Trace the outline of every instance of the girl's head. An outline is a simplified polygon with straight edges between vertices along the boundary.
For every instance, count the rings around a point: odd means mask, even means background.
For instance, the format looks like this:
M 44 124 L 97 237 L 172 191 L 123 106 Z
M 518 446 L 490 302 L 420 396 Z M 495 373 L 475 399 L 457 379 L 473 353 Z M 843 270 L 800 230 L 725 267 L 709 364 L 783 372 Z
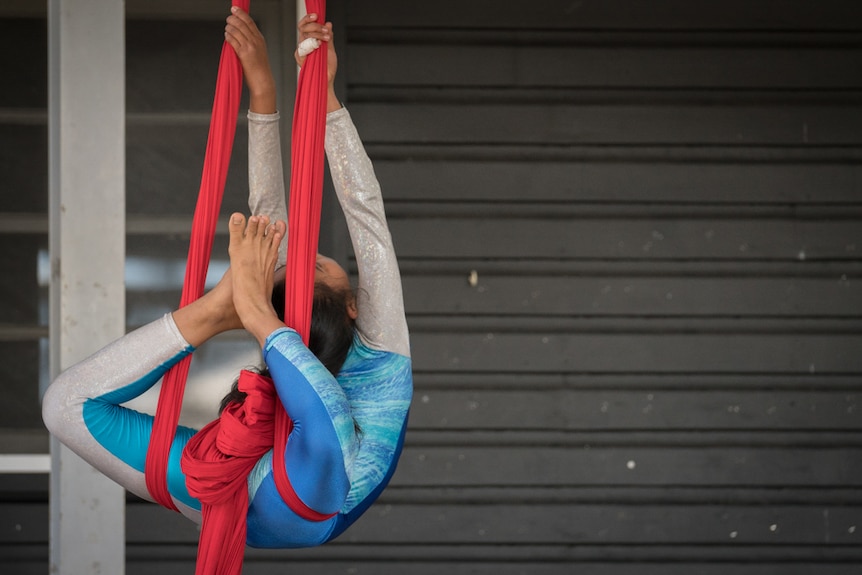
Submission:
M 315 286 L 312 307 L 312 314 L 308 348 L 335 377 L 339 373 L 353 343 L 355 323 L 358 314 L 355 296 L 346 273 L 335 261 L 324 256 L 318 255 L 315 276 Z M 272 303 L 280 319 L 284 322 L 285 294 L 285 269 L 277 270 L 272 297 Z M 236 380 L 232 389 L 222 400 L 219 413 L 232 401 L 242 402 L 246 394 L 239 391 Z
M 334 260 L 318 255 L 312 309 L 312 314 L 308 346 L 310 350 L 333 375 L 337 375 L 345 360 L 353 341 L 355 321 L 358 316 L 355 296 L 346 273 Z M 284 273 L 280 270 L 276 278 L 271 301 L 280 319 L 284 321 L 285 294 Z

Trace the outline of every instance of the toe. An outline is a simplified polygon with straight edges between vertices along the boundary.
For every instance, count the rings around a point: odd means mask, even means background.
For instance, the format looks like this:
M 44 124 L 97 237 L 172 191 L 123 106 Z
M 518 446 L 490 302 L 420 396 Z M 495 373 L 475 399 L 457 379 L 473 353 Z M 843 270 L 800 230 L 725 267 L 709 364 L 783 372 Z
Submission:
M 272 230 L 277 234 L 279 239 L 280 239 L 285 235 L 286 231 L 286 225 L 284 221 L 278 220 L 272 224 Z
M 242 214 L 237 212 L 232 214 L 230 218 L 229 225 L 229 233 L 231 237 L 237 236 L 241 237 L 245 228 L 245 216 Z
M 247 235 L 258 238 L 262 238 L 265 236 L 267 228 L 269 224 L 269 220 L 267 216 L 259 215 L 250 217 Z

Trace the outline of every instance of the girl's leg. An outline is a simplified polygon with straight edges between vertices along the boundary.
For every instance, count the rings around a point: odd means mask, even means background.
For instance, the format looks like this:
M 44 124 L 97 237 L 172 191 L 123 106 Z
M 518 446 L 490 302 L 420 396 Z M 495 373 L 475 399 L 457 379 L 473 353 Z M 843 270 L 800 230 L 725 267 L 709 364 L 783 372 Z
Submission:
M 143 467 L 152 426 L 152 416 L 120 406 L 151 388 L 173 364 L 193 350 L 183 338 L 171 316 L 167 315 L 128 334 L 63 372 L 46 391 L 42 406 L 43 418 L 48 430 L 64 444 L 104 474 L 140 497 L 150 500 L 144 480 Z

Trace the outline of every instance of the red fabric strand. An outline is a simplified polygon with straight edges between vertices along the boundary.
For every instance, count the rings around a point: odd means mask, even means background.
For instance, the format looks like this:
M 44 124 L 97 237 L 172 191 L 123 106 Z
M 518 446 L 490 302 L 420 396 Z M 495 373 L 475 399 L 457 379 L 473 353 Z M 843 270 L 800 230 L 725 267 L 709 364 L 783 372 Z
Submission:
M 285 304 L 285 323 L 297 331 L 307 345 L 310 330 L 315 268 L 319 233 L 323 183 L 325 126 L 327 98 L 327 44 L 322 42 L 320 47 L 307 56 L 299 75 L 292 130 L 291 167 L 287 264 L 286 275 L 291 281 L 286 282 Z M 281 496 L 295 512 L 300 513 L 294 505 L 300 500 L 291 487 L 285 466 L 284 457 L 288 435 L 289 419 L 283 409 L 276 410 L 273 468 L 275 482 Z M 326 0 L 306 0 L 306 12 L 318 14 L 317 22 L 325 22 Z M 315 520 L 322 521 L 332 516 L 313 512 Z
M 196 568 L 196 575 L 236 575 L 241 573 L 246 536 L 246 512 L 248 505 L 247 476 L 257 462 L 273 445 L 274 412 L 279 402 L 271 379 L 248 371 L 242 371 L 239 380 L 239 390 L 249 394 L 243 403 L 231 403 L 222 413 L 219 419 L 209 424 L 192 437 L 183 453 L 181 463 L 189 493 L 202 502 L 202 521 Z
M 199 298 L 203 293 L 229 165 L 235 131 L 242 88 L 242 71 L 240 62 L 233 49 L 225 41 L 221 53 L 209 134 L 198 199 L 193 221 L 186 273 L 180 306 L 184 306 Z M 146 485 L 152 497 L 160 504 L 170 509 L 177 510 L 170 496 L 167 486 L 168 455 L 178 423 L 191 356 L 187 356 L 167 373 L 163 380 L 145 465 Z M 234 0 L 233 4 L 248 12 L 250 0 Z

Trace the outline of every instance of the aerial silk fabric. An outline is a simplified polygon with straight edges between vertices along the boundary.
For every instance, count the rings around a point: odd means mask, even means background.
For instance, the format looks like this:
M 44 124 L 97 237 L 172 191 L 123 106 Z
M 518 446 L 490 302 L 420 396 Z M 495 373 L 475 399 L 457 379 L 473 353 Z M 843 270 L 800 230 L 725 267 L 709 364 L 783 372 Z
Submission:
M 324 147 L 327 96 L 327 45 L 322 42 L 320 47 L 307 56 L 299 74 L 292 129 L 290 199 L 288 209 L 288 244 L 286 268 L 285 324 L 297 331 L 307 346 L 309 340 L 314 283 L 314 275 L 318 243 L 322 197 L 325 152 Z M 291 487 L 284 460 L 290 422 L 284 409 L 278 409 L 275 418 L 275 440 L 273 460 L 273 471 L 276 486 L 282 498 L 298 513 L 291 501 L 299 501 Z M 317 22 L 325 22 L 326 0 L 306 0 L 307 13 L 318 14 Z M 332 516 L 309 511 L 305 518 L 320 521 Z
M 248 395 L 243 403 L 234 402 L 227 406 L 218 419 L 209 424 L 191 438 L 182 456 L 182 467 L 187 476 L 186 484 L 190 494 L 202 502 L 202 521 L 196 567 L 196 575 L 231 575 L 241 573 L 246 539 L 248 496 L 247 476 L 257 462 L 273 445 L 274 411 L 278 404 L 275 389 L 270 379 L 248 371 L 241 371 L 237 388 Z
M 284 452 L 292 424 L 275 392 L 270 379 L 243 372 L 239 383 L 249 394 L 245 404 L 227 408 L 220 418 L 197 433 L 185 450 L 182 463 L 190 493 L 201 501 L 203 519 L 198 551 L 197 574 L 235 575 L 241 573 L 246 531 L 246 513 L 248 505 L 247 475 L 261 455 L 274 448 L 274 480 L 281 496 L 294 512 L 309 520 L 320 521 L 331 517 L 308 508 L 293 491 L 284 464 Z M 293 123 L 287 269 L 285 323 L 296 330 L 308 344 L 323 183 L 327 72 L 327 50 L 325 44 L 307 57 L 299 76 Z M 223 44 L 208 141 L 198 201 L 194 215 L 185 281 L 180 306 L 187 305 L 202 296 L 228 170 L 242 88 L 241 63 L 228 43 Z M 163 380 L 146 465 L 146 484 L 151 495 L 159 504 L 175 510 L 166 483 L 168 453 L 177 426 L 191 355 L 168 372 Z M 318 21 L 325 22 L 325 0 L 306 0 L 307 13 L 318 13 Z M 233 4 L 248 12 L 250 0 L 234 0 Z
M 199 192 L 192 225 L 185 279 L 180 304 L 181 308 L 198 299 L 203 293 L 232 151 L 242 90 L 242 70 L 240 62 L 233 48 L 225 40 L 221 52 L 209 132 Z M 177 510 L 167 489 L 167 471 L 169 450 L 178 423 L 191 357 L 187 356 L 178 364 L 169 370 L 163 380 L 156 411 L 150 445 L 147 456 L 145 471 L 147 489 L 156 502 L 169 509 Z M 232 4 L 248 12 L 250 0 L 233 0 Z

